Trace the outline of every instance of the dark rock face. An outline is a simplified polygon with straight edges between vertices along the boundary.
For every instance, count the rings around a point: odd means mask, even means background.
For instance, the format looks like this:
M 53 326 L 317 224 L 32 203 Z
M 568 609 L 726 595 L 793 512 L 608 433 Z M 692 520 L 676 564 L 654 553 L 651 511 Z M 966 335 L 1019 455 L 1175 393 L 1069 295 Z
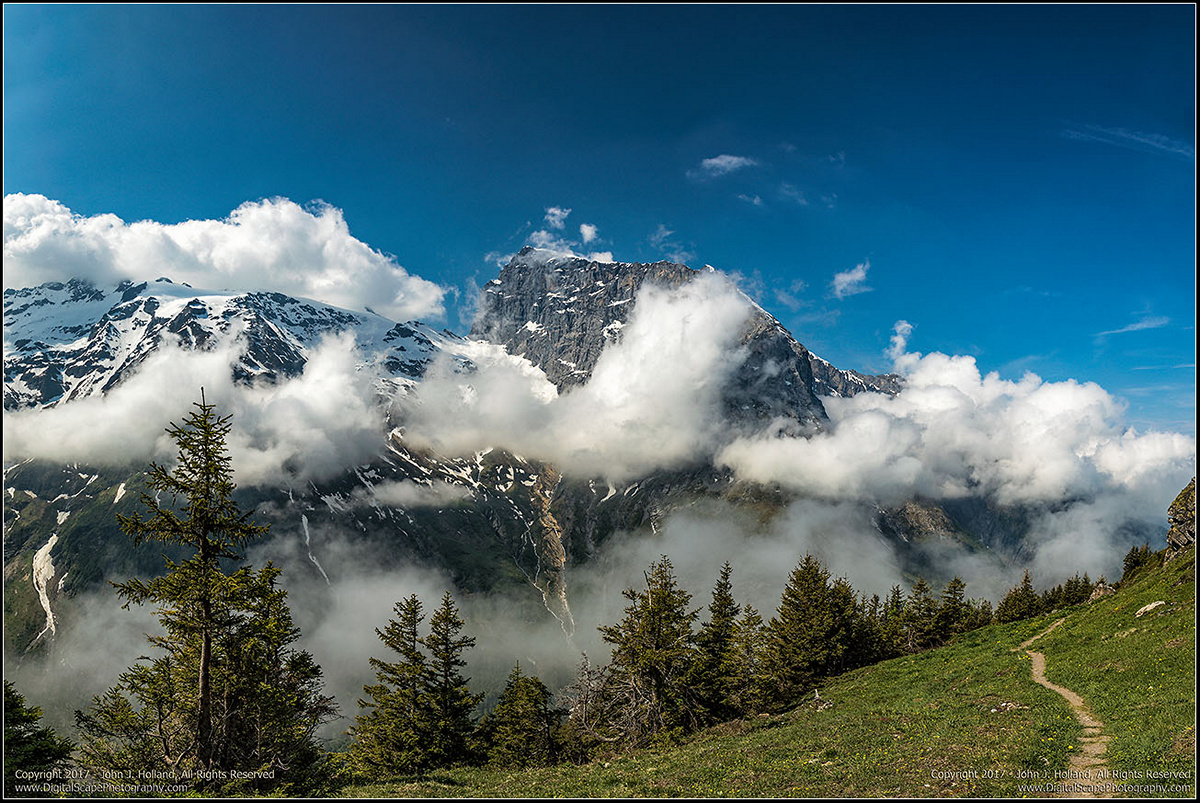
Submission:
M 632 308 L 637 291 L 646 282 L 674 288 L 692 280 L 696 272 L 683 265 L 667 262 L 650 263 L 601 263 L 557 255 L 526 247 L 484 288 L 479 315 L 469 335 L 506 346 L 511 354 L 524 356 L 544 371 L 548 379 L 561 390 L 587 382 L 605 344 L 617 340 Z
M 699 272 L 677 263 L 602 263 L 526 248 L 513 258 L 497 278 L 485 287 L 480 312 L 470 334 L 504 346 L 513 354 L 527 357 L 562 391 L 587 382 L 606 344 L 618 340 L 633 308 L 637 293 L 645 283 L 673 289 L 693 280 Z M 745 349 L 746 355 L 721 393 L 728 418 L 734 423 L 757 427 L 776 419 L 785 419 L 792 430 L 818 429 L 828 420 L 822 404 L 813 391 L 811 355 L 777 320 L 747 300 L 751 311 L 734 344 Z
M 1196 478 L 1194 477 L 1180 493 L 1168 509 L 1168 520 L 1169 528 L 1167 536 L 1168 548 L 1167 559 L 1173 558 L 1195 543 L 1196 513 L 1196 501 L 1195 492 Z
M 820 396 L 849 397 L 865 391 L 872 391 L 894 396 L 900 392 L 903 383 L 901 377 L 895 374 L 865 375 L 853 370 L 839 369 L 816 355 L 811 355 L 810 361 L 813 377 L 813 388 L 815 393 Z

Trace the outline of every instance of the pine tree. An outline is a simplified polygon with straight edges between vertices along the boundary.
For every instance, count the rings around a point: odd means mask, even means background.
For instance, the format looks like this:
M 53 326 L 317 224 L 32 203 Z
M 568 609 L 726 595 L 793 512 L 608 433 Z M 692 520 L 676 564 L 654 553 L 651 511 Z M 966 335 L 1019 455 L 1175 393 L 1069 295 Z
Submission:
M 562 712 L 553 707 L 551 693 L 537 677 L 524 675 L 518 661 L 510 674 L 496 706 L 480 723 L 476 733 L 488 762 L 497 766 L 523 768 L 555 764 L 558 752 L 555 736 Z
M 767 628 L 766 671 L 774 688 L 775 702 L 780 707 L 797 702 L 823 674 L 830 658 L 829 635 L 834 626 L 829 601 L 828 572 L 815 557 L 807 554 L 792 572 L 783 592 L 778 609 Z
M 37 726 L 43 714 L 40 708 L 27 706 L 25 699 L 9 681 L 5 679 L 3 712 L 4 728 L 3 748 L 4 768 L 4 792 L 6 796 L 18 795 L 15 784 L 25 782 L 15 776 L 17 771 L 40 772 L 65 769 L 69 765 L 73 744 L 69 741 L 58 736 L 51 728 Z M 25 791 L 19 796 L 28 796 Z
M 420 649 L 420 625 L 424 617 L 420 598 L 415 594 L 393 605 L 394 616 L 383 630 L 375 629 L 383 644 L 398 655 L 398 660 L 389 662 L 372 656 L 370 663 L 376 672 L 377 683 L 363 687 L 370 700 L 358 700 L 359 707 L 367 710 L 360 714 L 350 732 L 354 739 L 350 750 L 351 762 L 358 771 L 370 777 L 377 777 L 416 772 L 430 765 L 426 730 L 428 726 L 426 689 L 429 671 L 424 653 Z
M 689 676 L 689 684 L 695 692 L 704 720 L 710 723 L 721 722 L 736 716 L 737 708 L 733 701 L 736 662 L 734 638 L 740 607 L 733 598 L 731 581 L 732 567 L 727 561 L 723 566 L 709 605 L 709 619 L 702 624 L 696 638 L 696 652 Z
M 308 653 L 290 647 L 299 638 L 286 604 L 286 593 L 275 586 L 279 571 L 269 564 L 259 572 L 245 566 L 229 574 L 226 562 L 240 559 L 240 549 L 266 532 L 236 506 L 226 439 L 231 429 L 229 416 L 221 417 L 203 399 L 182 426 L 174 425 L 167 430 L 178 447 L 177 465 L 171 470 L 152 463 L 143 502 L 151 514 L 117 518 L 136 543 L 149 540 L 191 548 L 195 554 L 181 562 L 166 561 L 167 574 L 147 582 L 136 579 L 114 585 L 125 605 L 154 603 L 164 634 L 147 638 L 164 655 L 130 667 L 106 694 L 95 697 L 87 712 L 77 711 L 83 765 L 101 770 L 158 770 L 182 777 L 214 769 L 272 773 L 275 778 L 261 778 L 251 785 L 255 791 L 311 792 L 322 778 L 313 732 L 335 712 L 330 698 L 321 695 L 321 671 Z M 216 785 L 202 780 L 198 788 L 213 789 Z M 162 494 L 170 495 L 170 505 L 159 502 Z
M 476 638 L 459 635 L 465 625 L 450 594 L 446 592 L 440 605 L 430 618 L 430 634 L 419 641 L 428 651 L 428 670 L 425 676 L 424 691 L 427 706 L 424 726 L 429 763 L 434 766 L 447 766 L 465 761 L 469 758 L 468 741 L 474 728 L 473 713 L 483 695 L 470 692 L 468 681 L 458 671 L 467 664 L 461 655 L 475 645 Z
M 1068 579 L 1064 585 L 1064 589 L 1062 603 L 1067 606 L 1081 604 L 1088 600 L 1093 589 L 1093 585 L 1086 573 L 1081 577 L 1077 572 L 1072 578 Z
M 623 593 L 630 602 L 620 623 L 599 628 L 604 640 L 613 645 L 610 686 L 622 713 L 621 722 L 611 724 L 628 746 L 639 746 L 664 731 L 685 732 L 696 726 L 694 695 L 687 684 L 694 639 L 692 627 L 699 611 L 688 609 L 690 594 L 678 587 L 671 561 L 664 555 L 645 573 L 646 587 L 644 593 L 631 588 Z

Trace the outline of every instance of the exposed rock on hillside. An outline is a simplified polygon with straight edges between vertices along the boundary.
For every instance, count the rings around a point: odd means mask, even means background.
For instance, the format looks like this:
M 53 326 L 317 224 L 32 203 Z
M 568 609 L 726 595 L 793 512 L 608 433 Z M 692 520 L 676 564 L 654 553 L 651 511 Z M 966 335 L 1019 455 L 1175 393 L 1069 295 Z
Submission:
M 1167 536 L 1168 548 L 1167 560 L 1173 558 L 1195 543 L 1196 513 L 1196 499 L 1195 494 L 1196 478 L 1194 477 L 1180 493 L 1168 509 L 1168 520 L 1169 528 Z

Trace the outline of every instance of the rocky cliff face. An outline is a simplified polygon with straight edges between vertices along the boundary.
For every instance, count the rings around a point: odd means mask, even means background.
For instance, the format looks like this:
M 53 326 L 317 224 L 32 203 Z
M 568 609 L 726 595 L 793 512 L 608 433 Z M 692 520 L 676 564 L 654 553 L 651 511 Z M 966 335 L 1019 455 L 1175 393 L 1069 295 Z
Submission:
M 1168 560 L 1184 551 L 1195 543 L 1196 515 L 1196 478 L 1194 477 L 1168 508 L 1168 522 L 1169 528 L 1167 536 L 1168 550 Z
M 693 280 L 699 272 L 677 263 L 603 263 L 526 247 L 486 286 L 471 336 L 504 345 L 512 354 L 523 356 L 544 371 L 550 381 L 563 390 L 587 382 L 605 346 L 619 339 L 633 309 L 637 293 L 646 283 L 673 289 Z M 723 389 L 724 410 L 732 423 L 756 426 L 778 419 L 791 420 L 797 428 L 820 429 L 828 419 L 818 395 L 849 395 L 866 390 L 895 394 L 900 387 L 898 376 L 873 377 L 838 369 L 812 354 L 771 315 L 746 298 L 750 313 L 735 342 L 747 355 Z

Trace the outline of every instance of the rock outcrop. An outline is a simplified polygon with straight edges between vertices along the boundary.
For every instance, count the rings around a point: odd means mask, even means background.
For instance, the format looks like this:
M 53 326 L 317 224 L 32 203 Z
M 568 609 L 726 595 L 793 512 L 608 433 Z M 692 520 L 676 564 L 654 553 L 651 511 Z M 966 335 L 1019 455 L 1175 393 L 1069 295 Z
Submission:
M 1194 477 L 1180 493 L 1168 509 L 1167 560 L 1174 558 L 1195 543 L 1196 519 L 1196 496 L 1195 492 L 1196 478 Z

